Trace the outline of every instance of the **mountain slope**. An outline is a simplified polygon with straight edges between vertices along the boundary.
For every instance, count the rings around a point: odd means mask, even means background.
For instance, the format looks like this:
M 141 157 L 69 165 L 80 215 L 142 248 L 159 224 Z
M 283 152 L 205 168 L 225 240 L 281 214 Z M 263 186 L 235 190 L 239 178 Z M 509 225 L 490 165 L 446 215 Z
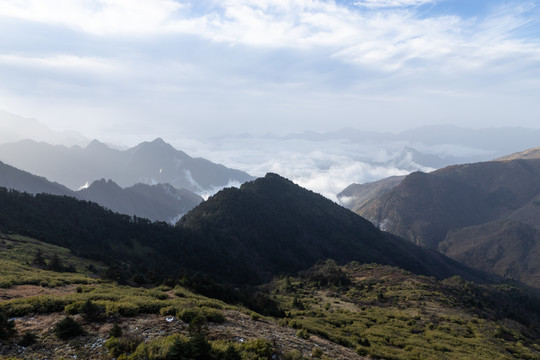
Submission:
M 366 204 L 370 200 L 375 197 L 377 197 L 389 191 L 393 188 L 401 183 L 405 176 L 393 176 L 391 177 L 385 178 L 378 181 L 360 184 L 351 184 L 337 195 L 339 201 L 347 208 L 355 212 Z
M 172 223 L 176 221 L 183 215 L 203 201 L 201 197 L 186 189 L 178 190 L 168 184 L 158 184 L 154 185 L 136 184 L 130 187 L 123 189 L 119 186 L 110 180 L 101 179 L 92 183 L 89 187 L 76 192 L 75 197 L 82 200 L 94 201 L 102 206 L 122 214 L 133 215 L 155 221 L 166 221 Z
M 524 151 L 520 152 L 519 152 L 496 159 L 498 161 L 504 161 L 520 159 L 536 159 L 540 158 L 540 147 L 535 147 L 537 148 L 528 149 Z
M 448 256 L 466 264 L 470 264 L 479 269 L 536 286 L 540 283 L 540 239 L 540 231 L 531 225 L 525 223 L 508 220 L 500 220 L 475 226 L 467 227 L 450 232 L 446 238 L 439 245 L 439 250 Z
M 230 169 L 201 158 L 193 158 L 181 151 L 175 149 L 159 138 L 151 142 L 145 142 L 125 151 L 113 149 L 95 139 L 87 147 L 83 148 L 76 146 L 70 148 L 27 140 L 9 144 L 0 145 L 0 160 L 7 162 L 19 168 L 61 183 L 75 190 L 100 178 L 111 179 L 122 187 L 128 187 L 138 183 L 152 184 L 163 183 L 168 183 L 177 188 L 184 188 L 199 193 L 212 192 L 231 183 L 240 183 L 253 179 L 249 174 L 238 170 Z
M 234 249 L 231 256 L 251 268 L 251 272 L 262 278 L 266 278 L 281 271 L 292 272 L 309 266 L 318 260 L 329 258 L 342 262 L 350 261 L 373 262 L 394 265 L 419 273 L 443 277 L 458 273 L 468 278 L 483 277 L 479 274 L 475 274 L 435 252 L 415 246 L 389 234 L 381 232 L 368 222 L 346 209 L 317 194 L 301 188 L 290 181 L 274 174 L 268 174 L 263 178 L 245 184 L 239 189 L 225 189 L 194 209 L 179 221 L 178 226 L 191 231 L 225 253 Z
M 535 233 L 540 227 L 540 159 L 516 159 L 518 160 L 500 161 L 451 166 L 428 174 L 414 173 L 405 178 L 402 183 L 387 193 L 374 198 L 356 212 L 369 219 L 384 229 L 423 246 L 438 249 L 470 266 L 528 282 L 536 286 L 540 286 L 537 280 L 540 273 L 539 262 L 535 257 L 517 257 L 525 263 L 520 265 L 516 258 L 512 261 L 505 257 L 509 255 L 503 251 L 496 251 L 497 257 L 487 262 L 483 259 L 485 246 L 495 246 L 507 242 L 508 233 L 516 234 L 517 229 L 530 228 L 525 232 L 518 230 L 523 236 L 512 236 L 518 243 L 516 248 L 531 249 L 538 247 L 538 239 Z M 516 223 L 517 228 L 508 224 L 507 220 Z M 508 231 L 501 231 L 501 226 Z
M 0 186 L 16 190 L 33 194 L 40 193 L 47 193 L 57 195 L 73 195 L 73 192 L 69 189 L 60 184 L 51 182 L 45 178 L 36 176 L 6 164 L 0 161 Z

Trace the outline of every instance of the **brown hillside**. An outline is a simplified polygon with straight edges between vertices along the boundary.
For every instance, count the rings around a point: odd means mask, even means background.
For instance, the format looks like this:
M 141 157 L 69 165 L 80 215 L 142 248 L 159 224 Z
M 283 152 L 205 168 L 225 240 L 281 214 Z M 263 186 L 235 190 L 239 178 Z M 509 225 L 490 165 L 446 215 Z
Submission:
M 381 228 L 407 239 L 417 244 L 442 251 L 446 254 L 470 266 L 540 286 L 538 280 L 540 257 L 519 258 L 523 263 L 512 261 L 515 257 L 511 252 L 497 251 L 497 257 L 488 261 L 480 256 L 484 251 L 486 245 L 490 247 L 507 242 L 507 231 L 501 231 L 499 222 L 508 220 L 535 230 L 540 230 L 540 159 L 498 161 L 452 166 L 428 174 L 422 173 L 414 173 L 406 177 L 401 183 L 387 193 L 372 199 L 356 212 L 370 220 Z M 533 248 L 536 237 L 518 236 L 513 232 L 513 238 L 519 248 Z M 473 231 L 478 226 L 482 226 L 481 233 L 477 230 Z

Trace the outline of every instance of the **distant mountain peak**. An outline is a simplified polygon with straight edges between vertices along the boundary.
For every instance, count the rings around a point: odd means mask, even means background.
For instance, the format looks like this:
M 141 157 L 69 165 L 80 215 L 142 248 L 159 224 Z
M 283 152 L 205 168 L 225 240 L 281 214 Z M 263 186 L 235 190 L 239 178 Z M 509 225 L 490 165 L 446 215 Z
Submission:
M 167 144 L 167 145 L 169 144 L 165 142 L 161 137 L 158 137 L 155 139 L 150 143 L 155 144 Z
M 86 149 L 91 150 L 96 150 L 109 149 L 109 147 L 104 143 L 103 143 L 96 139 L 93 139 L 86 147 Z
M 145 153 L 147 152 L 152 153 L 158 152 L 160 154 L 175 154 L 181 152 L 173 147 L 173 146 L 162 139 L 162 138 L 158 137 L 152 141 L 146 141 L 141 143 L 133 148 L 137 152 L 141 151 Z
M 105 178 L 101 178 L 101 179 L 95 181 L 91 183 L 89 187 L 86 189 L 91 190 L 93 190 L 97 188 L 106 189 L 104 188 L 115 189 L 121 189 L 121 187 L 113 181 L 110 179 L 106 180 Z
M 251 191 L 267 193 L 270 192 L 276 195 L 292 191 L 300 187 L 292 181 L 278 174 L 274 173 L 267 173 L 265 176 L 243 184 L 241 185 L 240 190 L 244 190 Z M 305 190 L 311 192 L 310 190 L 304 189 Z

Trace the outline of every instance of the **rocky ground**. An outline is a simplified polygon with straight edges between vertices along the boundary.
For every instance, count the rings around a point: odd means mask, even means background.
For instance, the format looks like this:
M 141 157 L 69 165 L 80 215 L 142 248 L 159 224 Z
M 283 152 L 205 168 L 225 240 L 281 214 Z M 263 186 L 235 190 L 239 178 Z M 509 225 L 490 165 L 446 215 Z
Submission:
M 115 320 L 123 330 L 123 335 L 139 339 L 146 342 L 161 336 L 166 336 L 178 333 L 188 335 L 188 325 L 175 317 L 155 315 L 144 315 L 129 317 L 110 318 L 99 322 L 85 322 L 78 314 L 73 318 L 83 325 L 86 334 L 67 341 L 58 340 L 53 331 L 54 325 L 66 315 L 62 313 L 30 315 L 14 319 L 17 332 L 16 336 L 7 341 L 0 342 L 0 360 L 12 357 L 24 359 L 47 360 L 62 359 L 106 359 L 111 358 L 104 345 Z M 245 314 L 234 310 L 224 310 L 223 314 L 228 321 L 221 324 L 208 323 L 210 340 L 219 340 L 243 342 L 253 338 L 264 338 L 272 342 L 279 352 L 284 354 L 293 350 L 299 350 L 304 356 L 310 357 L 314 348 L 319 347 L 328 359 L 363 359 L 352 349 L 346 348 L 314 335 L 305 340 L 296 335 L 297 330 L 279 325 L 275 320 L 263 318 L 256 320 Z M 49 289 L 36 286 L 18 286 L 11 289 L 0 289 L 1 300 L 39 295 L 46 291 L 65 294 L 76 290 L 71 286 Z M 27 330 L 37 335 L 36 343 L 27 347 L 18 345 L 23 335 Z

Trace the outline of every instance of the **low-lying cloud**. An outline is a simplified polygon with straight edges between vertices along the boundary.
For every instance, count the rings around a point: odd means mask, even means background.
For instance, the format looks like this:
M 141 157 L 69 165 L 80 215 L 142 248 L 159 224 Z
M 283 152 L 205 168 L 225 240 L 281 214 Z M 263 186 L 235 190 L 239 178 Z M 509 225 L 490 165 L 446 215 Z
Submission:
M 180 140 L 172 141 L 174 146 L 182 149 L 192 155 L 206 158 L 247 172 L 259 178 L 269 172 L 277 173 L 312 191 L 319 193 L 332 200 L 338 202 L 337 194 L 350 184 L 368 182 L 395 175 L 405 175 L 413 171 L 430 171 L 434 169 L 415 163 L 412 158 L 403 155 L 403 143 L 383 144 L 361 144 L 339 140 L 311 141 L 294 139 L 288 140 L 275 138 L 229 137 L 199 142 Z

